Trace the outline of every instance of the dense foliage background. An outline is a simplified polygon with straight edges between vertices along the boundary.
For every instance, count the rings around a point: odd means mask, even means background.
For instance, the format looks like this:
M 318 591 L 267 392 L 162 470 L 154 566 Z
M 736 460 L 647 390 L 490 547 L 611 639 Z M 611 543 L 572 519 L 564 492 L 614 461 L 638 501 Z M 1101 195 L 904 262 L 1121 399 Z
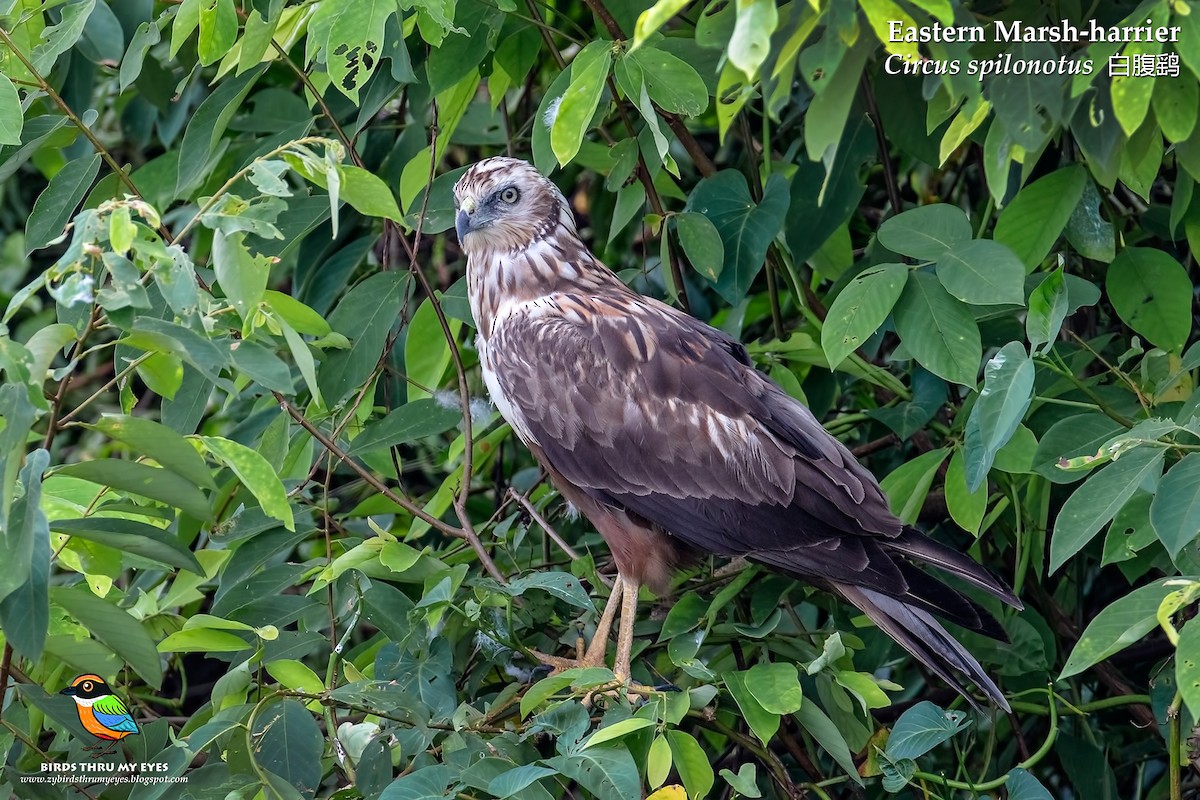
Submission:
M 1200 348 L 1195 347 L 1192 244 L 1200 234 L 1200 17 L 1184 2 L 959 3 L 955 0 L 658 0 L 0 0 L 0 418 L 2 791 L 21 797 L 372 798 L 733 798 L 1180 798 L 1197 786 L 1191 730 L 1200 706 L 1200 623 L 1187 622 L 1200 595 Z M 778 575 L 708 563 L 680 579 L 669 599 L 643 598 L 634 676 L 677 688 L 632 705 L 605 692 L 607 669 L 546 676 L 527 650 L 566 652 L 591 631 L 612 570 L 598 535 L 570 514 L 491 407 L 479 378 L 448 189 L 470 161 L 501 152 L 530 158 L 568 193 L 593 248 L 630 283 L 742 338 L 759 366 L 809 407 L 880 476 L 896 511 L 1005 576 L 1027 604 L 1020 613 L 994 606 L 1013 643 L 964 638 L 1012 699 L 1013 715 L 974 711 L 847 607 Z M 60 786 L 21 782 L 48 763 L 89 761 L 72 701 L 55 693 L 81 672 L 101 673 L 131 705 L 143 731 L 125 742 L 130 760 L 160 762 L 186 785 L 123 785 L 82 773 Z M 885 44 L 888 21 L 988 26 L 987 43 L 921 45 L 932 60 L 1090 58 L 1087 74 L 888 75 L 885 58 L 915 56 L 915 43 Z M 1050 22 L 1180 25 L 1178 44 L 995 44 L 991 21 Z M 1158 77 L 1109 77 L 1112 56 L 1165 66 Z

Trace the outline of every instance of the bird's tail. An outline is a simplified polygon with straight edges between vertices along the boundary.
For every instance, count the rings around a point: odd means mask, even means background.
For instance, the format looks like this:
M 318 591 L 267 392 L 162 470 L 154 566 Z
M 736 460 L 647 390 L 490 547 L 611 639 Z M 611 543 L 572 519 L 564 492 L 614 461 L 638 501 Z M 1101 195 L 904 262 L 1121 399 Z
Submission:
M 927 612 L 903 601 L 865 587 L 834 583 L 834 589 L 865 613 L 874 623 L 935 674 L 962 694 L 975 708 L 979 707 L 958 675 L 964 675 L 973 683 L 997 706 L 1006 712 L 1011 710 L 1004 696 L 976 659 Z
M 925 563 L 955 575 L 966 582 L 991 594 L 1013 608 L 1022 609 L 1023 605 L 1009 587 L 964 553 L 942 544 L 909 525 L 899 536 L 886 541 L 888 547 L 919 563 Z

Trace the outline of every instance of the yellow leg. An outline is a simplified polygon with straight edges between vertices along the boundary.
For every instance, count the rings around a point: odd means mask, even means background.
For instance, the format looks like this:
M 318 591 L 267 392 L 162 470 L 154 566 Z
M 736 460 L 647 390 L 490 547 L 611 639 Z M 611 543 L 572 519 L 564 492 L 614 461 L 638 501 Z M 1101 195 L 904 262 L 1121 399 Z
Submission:
M 601 667 L 605 665 L 608 639 L 617 610 L 622 604 L 622 598 L 628 592 L 625 582 L 618 573 L 591 642 L 581 658 L 565 658 L 542 653 L 536 650 L 530 651 L 538 660 L 558 671 L 578 667 Z M 636 603 L 636 588 L 633 595 Z
M 604 666 L 608 640 L 617 608 L 621 605 L 622 597 L 625 592 L 625 583 L 622 577 L 618 574 L 601 617 L 597 624 L 595 633 L 585 655 L 581 661 L 581 666 Z
M 628 684 L 631 676 L 630 662 L 632 653 L 634 626 L 636 618 L 639 585 L 627 579 L 622 579 L 624 594 L 623 598 L 618 636 L 618 643 L 614 671 L 618 680 Z

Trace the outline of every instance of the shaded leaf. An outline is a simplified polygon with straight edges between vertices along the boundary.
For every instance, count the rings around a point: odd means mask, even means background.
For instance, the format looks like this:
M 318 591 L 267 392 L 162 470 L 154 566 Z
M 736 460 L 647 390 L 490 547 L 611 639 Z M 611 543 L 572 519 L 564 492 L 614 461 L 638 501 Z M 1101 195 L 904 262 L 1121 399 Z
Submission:
M 1162 470 L 1164 451 L 1160 448 L 1147 446 L 1134 449 L 1093 475 L 1068 498 L 1058 515 L 1054 528 L 1050 550 L 1050 572 L 1055 571 L 1087 544 L 1104 525 L 1111 521 L 1116 513 L 1144 482 L 1155 482 Z

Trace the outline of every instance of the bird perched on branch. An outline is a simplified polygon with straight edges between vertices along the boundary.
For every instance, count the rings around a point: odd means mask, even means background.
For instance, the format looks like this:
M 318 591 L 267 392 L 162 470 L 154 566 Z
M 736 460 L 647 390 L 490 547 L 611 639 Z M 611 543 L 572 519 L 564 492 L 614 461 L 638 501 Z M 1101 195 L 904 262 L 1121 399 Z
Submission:
M 468 259 L 469 300 L 478 329 L 478 351 L 486 386 L 499 411 L 544 468 L 559 491 L 593 523 L 612 551 L 619 574 L 583 664 L 602 665 L 614 615 L 621 606 L 615 673 L 628 682 L 639 585 L 663 593 L 676 570 L 700 553 L 744 557 L 838 594 L 855 605 L 930 670 L 971 700 L 964 678 L 1005 711 L 1009 704 L 975 658 L 935 620 L 933 614 L 996 639 L 1006 638 L 997 621 L 980 606 L 918 566 L 936 567 L 1020 609 L 1020 602 L 1008 588 L 970 558 L 906 525 L 892 514 L 876 479 L 801 405 L 755 368 L 741 343 L 686 314 L 627 288 L 579 239 L 571 209 L 560 191 L 525 161 L 500 157 L 474 163 L 454 186 L 457 234 Z

